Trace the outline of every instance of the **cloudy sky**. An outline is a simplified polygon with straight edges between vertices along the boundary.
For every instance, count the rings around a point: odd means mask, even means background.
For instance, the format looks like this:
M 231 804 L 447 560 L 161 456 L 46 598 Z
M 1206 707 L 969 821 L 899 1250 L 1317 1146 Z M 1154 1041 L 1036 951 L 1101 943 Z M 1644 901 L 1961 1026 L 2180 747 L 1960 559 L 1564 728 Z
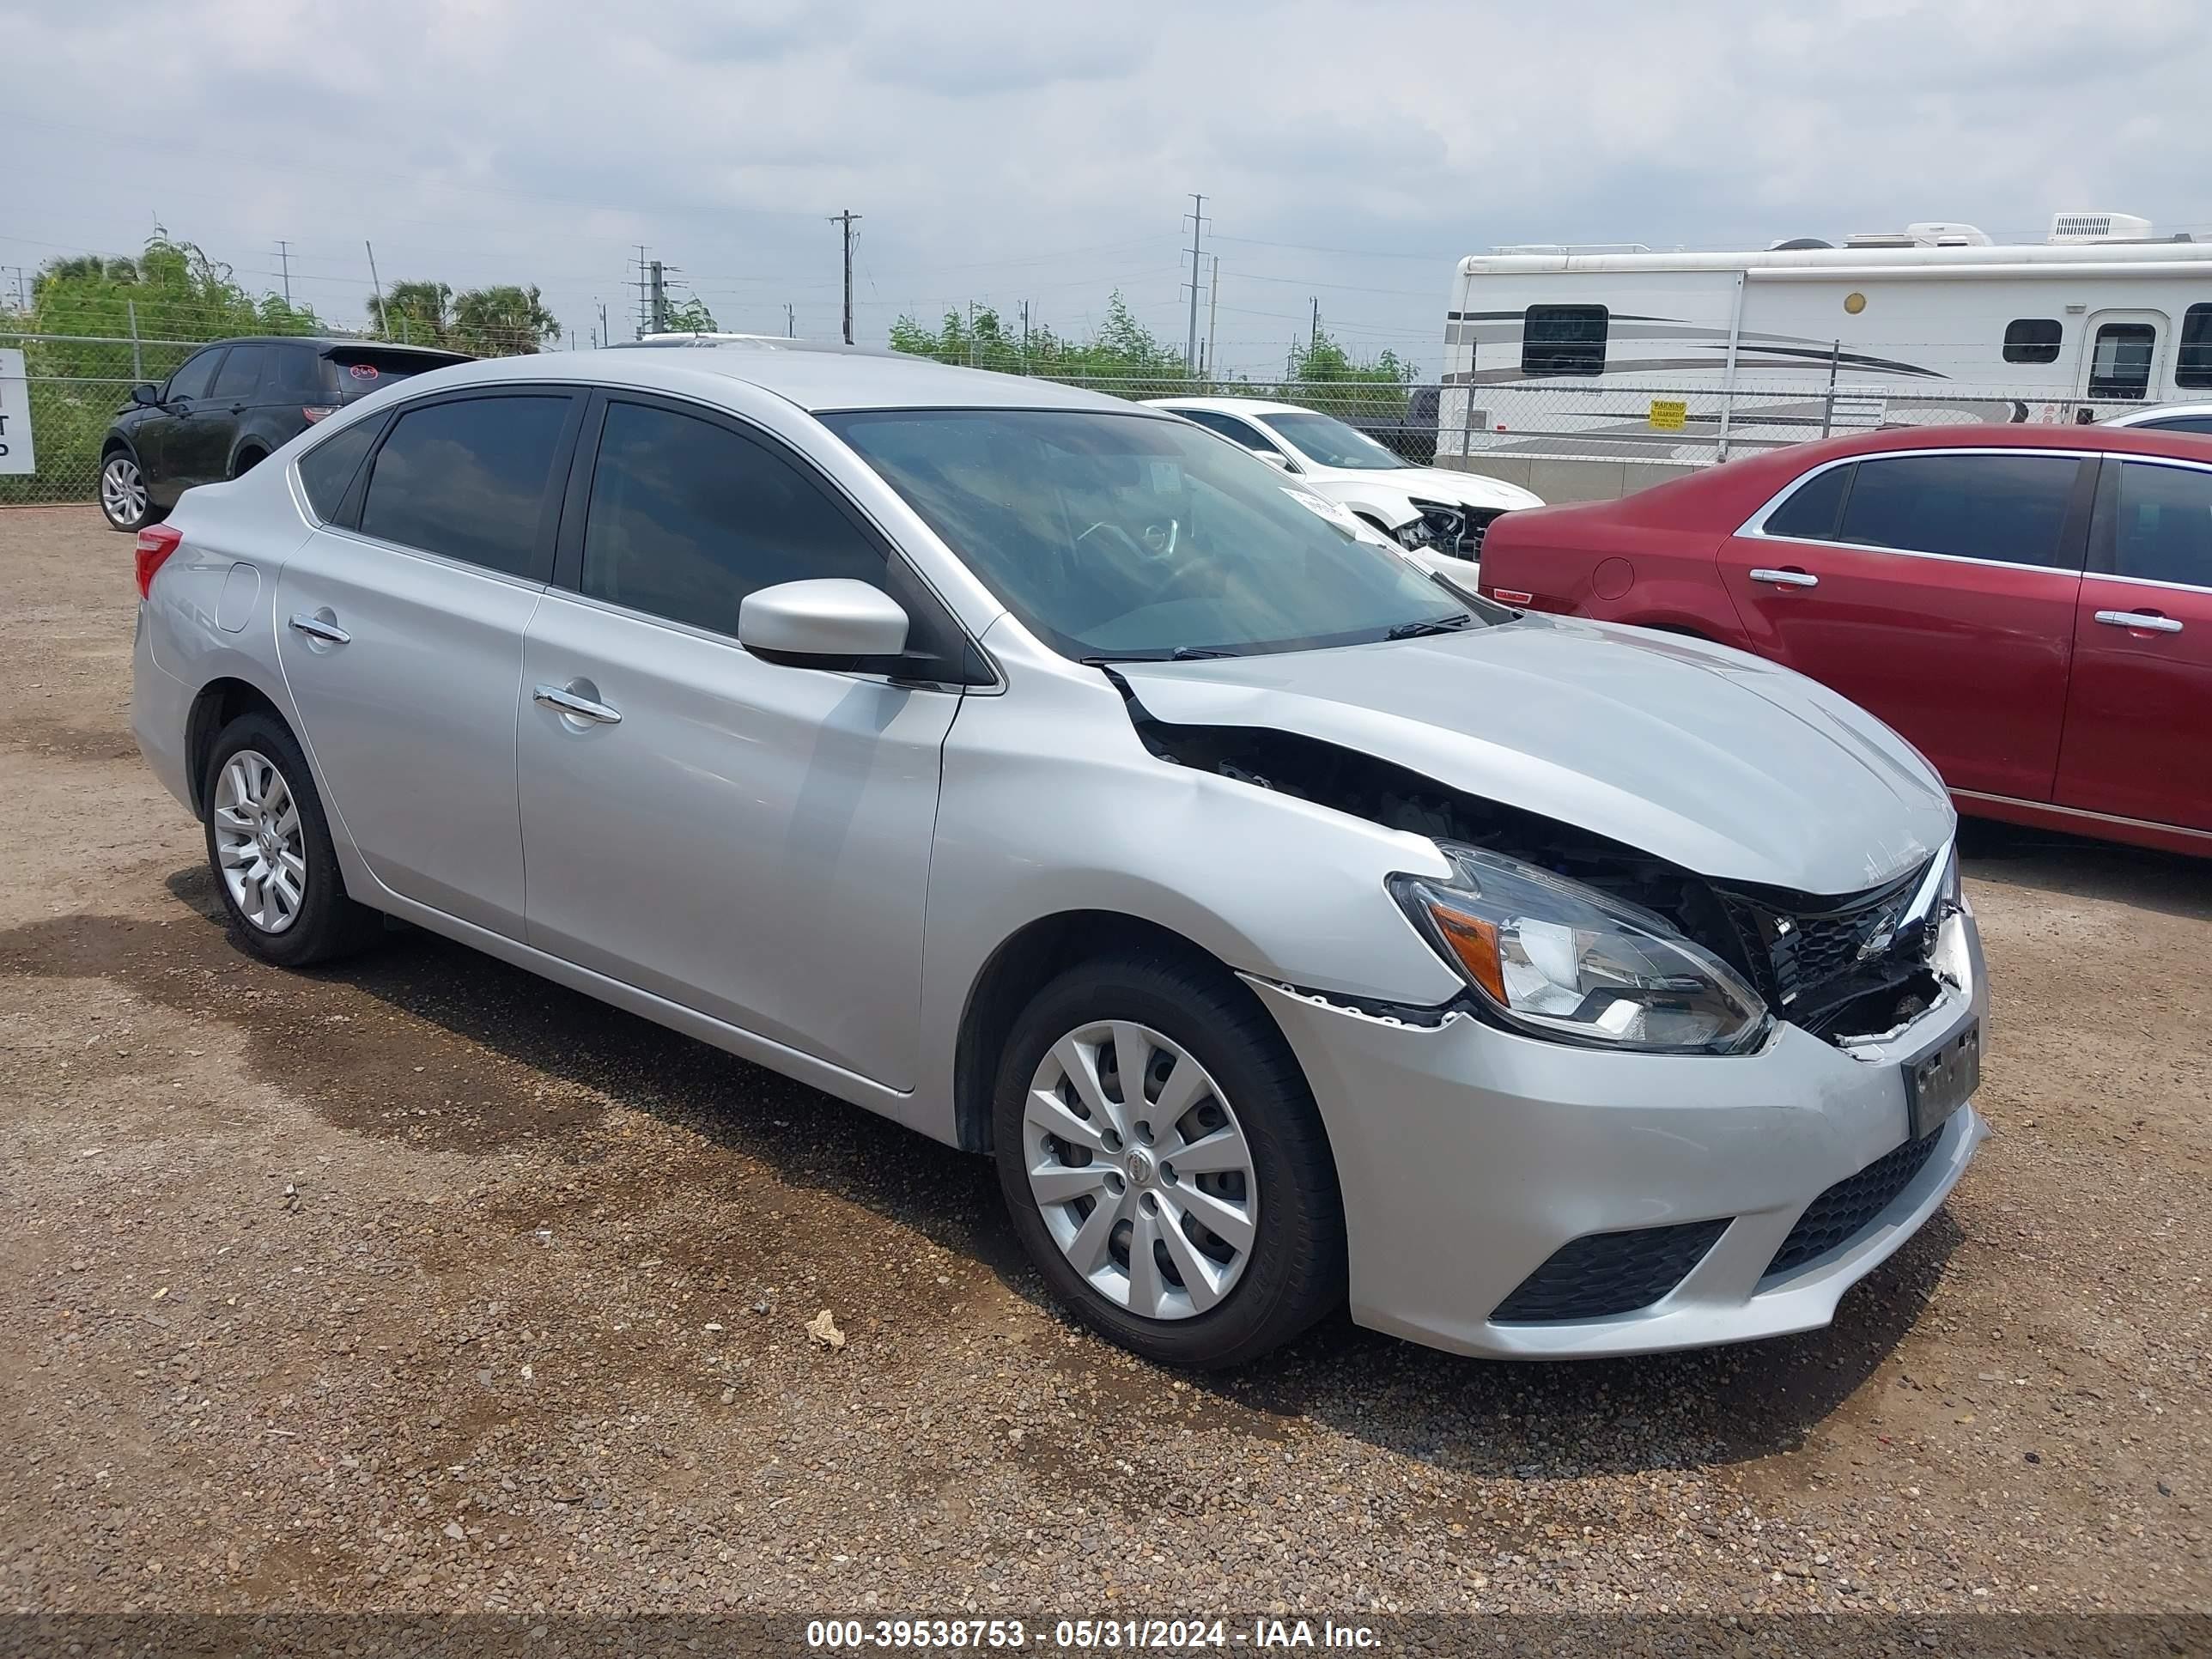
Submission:
M 1318 298 L 1323 326 L 1361 355 L 1391 347 L 1433 374 L 1453 259 L 1499 243 L 1556 240 L 1720 247 L 1957 218 L 2004 239 L 2040 240 L 2055 208 L 2118 209 L 2212 236 L 2202 120 L 2212 47 L 2202 0 L 1677 0 L 1676 4 L 1269 0 L 682 0 L 618 7 L 558 1 L 0 0 L 9 66 L 0 99 L 0 268 L 80 251 L 132 252 L 157 222 L 231 264 L 249 286 L 276 287 L 280 238 L 290 243 L 293 292 L 337 322 L 359 323 L 369 291 L 365 239 L 385 278 L 537 282 L 580 344 L 604 302 L 618 338 L 635 326 L 636 244 L 671 264 L 726 328 L 781 331 L 791 304 L 799 333 L 833 336 L 838 325 L 837 210 L 859 212 L 857 336 L 878 342 L 893 318 L 985 301 L 1080 332 L 1117 286 L 1164 337 L 1184 337 L 1189 191 L 1206 194 L 1208 264 L 1219 254 L 1218 359 L 1234 369 L 1278 363 Z

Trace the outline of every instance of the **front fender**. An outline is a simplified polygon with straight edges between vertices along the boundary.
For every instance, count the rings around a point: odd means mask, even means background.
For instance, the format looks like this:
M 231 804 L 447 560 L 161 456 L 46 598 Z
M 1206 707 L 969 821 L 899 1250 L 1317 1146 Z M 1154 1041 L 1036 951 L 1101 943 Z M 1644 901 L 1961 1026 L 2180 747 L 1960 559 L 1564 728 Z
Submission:
M 1066 663 L 1032 646 L 1036 657 L 1001 652 L 1009 695 L 966 697 L 946 742 L 927 910 L 921 1027 L 924 1036 L 912 1123 L 947 1140 L 956 1138 L 955 1073 L 959 1030 L 972 988 L 1001 945 L 1033 921 L 1073 910 L 1100 911 L 1137 918 L 1185 938 L 1236 971 L 1352 997 L 1433 1006 L 1456 994 L 1461 982 L 1418 935 L 1389 896 L 1384 881 L 1392 872 L 1446 873 L 1434 843 L 1288 794 L 1155 757 L 1140 742 L 1121 695 L 1100 672 Z

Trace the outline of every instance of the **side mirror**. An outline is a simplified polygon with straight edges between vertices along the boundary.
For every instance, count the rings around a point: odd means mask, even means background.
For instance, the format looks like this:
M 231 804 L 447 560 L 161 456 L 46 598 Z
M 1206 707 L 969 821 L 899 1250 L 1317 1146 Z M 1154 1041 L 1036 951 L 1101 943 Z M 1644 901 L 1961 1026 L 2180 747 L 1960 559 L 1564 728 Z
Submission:
M 754 592 L 741 600 L 738 629 L 738 643 L 765 659 L 793 665 L 847 666 L 855 659 L 893 659 L 905 649 L 909 624 L 907 614 L 898 604 L 878 589 L 852 579 L 816 579 L 783 583 Z
M 149 407 L 159 407 L 162 404 L 160 387 L 149 382 L 133 386 L 130 394 L 131 401 L 135 404 Z
M 1288 458 L 1279 452 L 1255 450 L 1251 452 L 1260 459 L 1279 471 L 1288 473 L 1293 470 Z

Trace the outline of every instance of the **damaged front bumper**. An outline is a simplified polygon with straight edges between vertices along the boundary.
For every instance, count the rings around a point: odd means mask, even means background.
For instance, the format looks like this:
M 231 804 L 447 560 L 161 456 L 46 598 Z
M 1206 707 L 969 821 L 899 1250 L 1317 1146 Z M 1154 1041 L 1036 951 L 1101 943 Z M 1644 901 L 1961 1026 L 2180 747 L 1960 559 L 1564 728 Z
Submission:
M 1755 1054 L 1719 1057 L 1620 1053 L 1566 1046 L 1503 1030 L 1464 1012 L 1362 1009 L 1259 978 L 1249 979 L 1291 1042 L 1322 1110 L 1337 1160 L 1350 1248 L 1350 1308 L 1359 1323 L 1450 1351 L 1494 1357 L 1557 1358 L 1642 1353 L 1784 1334 L 1827 1324 L 1843 1292 L 1893 1253 L 1936 1212 L 1987 1131 L 1970 1103 L 1912 1143 L 1904 1064 L 1986 1018 L 1987 994 L 1979 942 L 1970 908 L 1944 916 L 1934 954 L 1943 988 L 1931 1006 L 1894 1030 L 1838 1043 L 1781 1023 Z

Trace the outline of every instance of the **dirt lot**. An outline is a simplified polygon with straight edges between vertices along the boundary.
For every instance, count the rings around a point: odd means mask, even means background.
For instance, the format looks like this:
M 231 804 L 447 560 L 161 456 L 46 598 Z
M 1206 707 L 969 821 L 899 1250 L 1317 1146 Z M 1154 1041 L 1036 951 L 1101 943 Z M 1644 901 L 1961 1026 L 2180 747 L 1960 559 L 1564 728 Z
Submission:
M 1331 1324 L 1247 1376 L 1198 1382 L 1139 1364 L 1072 1328 L 1018 1260 L 987 1166 L 656 1028 L 418 933 L 334 970 L 291 975 L 257 965 L 226 937 L 195 827 L 143 769 L 128 732 L 131 546 L 83 510 L 0 512 L 0 646 L 12 707 L 0 740 L 0 1586 L 9 1609 L 637 1608 L 1051 1613 L 1789 1607 L 2203 1609 L 2212 1606 L 2211 1238 L 2212 865 L 1982 831 L 1968 870 L 1996 990 L 1984 1107 L 1996 1131 L 1942 1216 L 1815 1335 L 1705 1355 L 1535 1368 L 1471 1363 Z M 827 1307 L 850 1340 L 831 1352 L 805 1329 Z

